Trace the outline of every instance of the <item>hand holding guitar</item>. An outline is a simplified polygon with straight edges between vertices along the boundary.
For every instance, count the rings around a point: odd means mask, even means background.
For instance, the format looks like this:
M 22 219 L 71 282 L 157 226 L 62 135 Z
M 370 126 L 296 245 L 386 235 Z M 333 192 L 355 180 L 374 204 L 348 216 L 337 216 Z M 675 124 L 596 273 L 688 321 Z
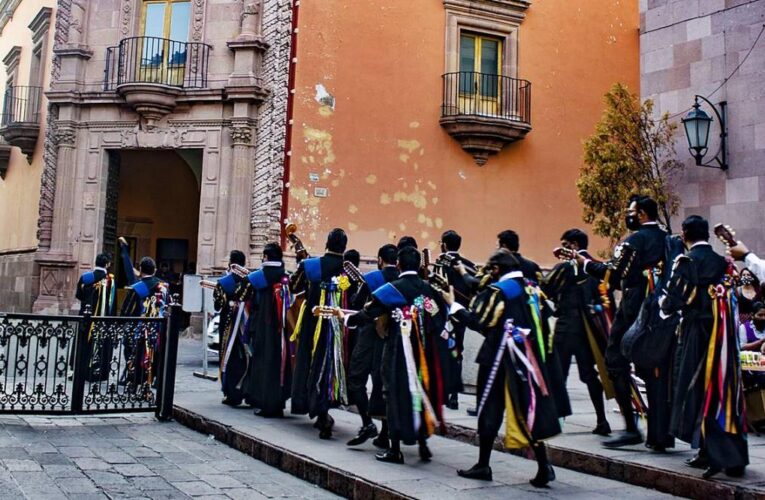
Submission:
M 735 239 L 735 231 L 730 226 L 722 224 L 717 224 L 714 228 L 714 233 L 722 243 L 728 247 L 728 252 L 735 260 L 743 260 L 750 251 L 749 251 L 748 247 L 741 242 Z

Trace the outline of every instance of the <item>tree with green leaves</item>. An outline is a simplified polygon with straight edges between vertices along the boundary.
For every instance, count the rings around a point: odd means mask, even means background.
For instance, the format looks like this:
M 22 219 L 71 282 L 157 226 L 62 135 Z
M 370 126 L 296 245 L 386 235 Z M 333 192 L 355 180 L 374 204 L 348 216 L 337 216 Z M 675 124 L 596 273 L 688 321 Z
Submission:
M 672 181 L 684 166 L 675 156 L 674 139 L 677 124 L 670 122 L 668 112 L 658 119 L 653 116 L 654 102 L 649 99 L 642 103 L 636 95 L 631 93 L 625 85 L 617 82 L 605 96 L 606 109 L 596 127 L 596 132 L 584 142 L 584 163 L 577 183 L 578 195 L 584 206 L 584 221 L 591 224 L 595 233 L 615 242 L 621 239 L 626 232 L 624 217 L 629 197 L 634 194 L 647 195 L 658 201 L 661 222 L 671 233 L 671 217 L 677 214 L 679 199 Z

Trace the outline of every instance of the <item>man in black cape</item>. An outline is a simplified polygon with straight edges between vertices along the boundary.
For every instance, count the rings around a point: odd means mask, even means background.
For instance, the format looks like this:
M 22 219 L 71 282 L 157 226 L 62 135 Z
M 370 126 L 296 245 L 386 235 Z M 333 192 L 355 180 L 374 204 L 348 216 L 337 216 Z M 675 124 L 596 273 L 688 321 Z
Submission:
M 749 461 L 748 456 L 743 388 L 740 365 L 732 282 L 726 280 L 728 265 L 724 257 L 716 253 L 708 243 L 709 229 L 707 221 L 700 216 L 692 215 L 683 222 L 683 240 L 689 252 L 675 259 L 672 276 L 660 301 L 662 315 L 667 317 L 681 312 L 682 316 L 676 359 L 678 364 L 675 385 L 675 402 L 672 413 L 672 434 L 701 451 L 687 463 L 692 466 L 706 469 L 703 477 L 708 478 L 724 469 L 728 476 L 741 477 Z
M 536 487 L 543 487 L 555 479 L 555 473 L 548 460 L 543 440 L 557 435 L 561 431 L 554 397 L 551 393 L 547 366 L 544 362 L 546 343 L 530 306 L 534 298 L 527 293 L 534 289 L 528 288 L 517 258 L 508 252 L 501 250 L 492 255 L 486 265 L 485 271 L 490 277 L 490 284 L 478 292 L 469 307 L 465 308 L 455 301 L 453 292 L 443 295 L 450 308 L 450 317 L 485 336 L 476 360 L 479 365 L 478 384 L 479 403 L 478 412 L 479 460 L 471 469 L 458 471 L 459 475 L 467 478 L 491 481 L 493 476 L 489 462 L 495 439 L 501 426 L 506 424 L 505 448 L 510 449 L 532 448 L 538 464 L 537 475 L 529 482 Z
M 606 447 L 619 447 L 642 443 L 643 438 L 638 428 L 632 401 L 631 363 L 621 352 L 622 338 L 636 320 L 650 290 L 656 284 L 655 275 L 663 272 L 667 234 L 658 224 L 658 204 L 647 196 L 633 196 L 628 206 L 626 221 L 627 228 L 634 232 L 615 248 L 612 261 L 598 262 L 581 255 L 576 257 L 585 272 L 597 279 L 606 281 L 611 288 L 622 290 L 622 297 L 615 315 L 606 351 L 606 364 L 614 386 L 615 396 L 625 421 L 625 432 L 604 442 Z M 638 375 L 645 381 L 648 403 L 648 436 L 646 446 L 660 452 L 674 446 L 674 440 L 669 432 L 669 416 L 671 371 L 667 364 L 663 367 L 657 367 L 652 370 L 638 369 Z
M 289 308 L 291 298 L 288 285 L 288 276 L 284 268 L 281 247 L 275 243 L 270 243 L 265 246 L 261 269 L 249 273 L 242 285 L 247 289 L 242 294 L 249 310 L 249 317 L 247 326 L 249 346 L 251 357 L 248 371 L 243 384 L 243 388 L 249 403 L 256 407 L 255 414 L 265 417 L 282 417 L 286 400 L 290 397 L 292 374 L 289 336 L 286 323 L 286 313 Z
M 611 383 L 605 368 L 603 357 L 603 349 L 607 340 L 606 336 L 600 337 L 590 319 L 593 313 L 592 309 L 600 305 L 599 282 L 583 272 L 576 262 L 560 262 L 543 281 L 542 290 L 557 305 L 555 314 L 557 318 L 554 335 L 554 349 L 557 353 L 561 365 L 563 386 L 565 386 L 571 364 L 571 358 L 575 357 L 580 380 L 587 386 L 589 395 L 595 411 L 597 423 L 592 433 L 607 436 L 612 431 L 606 418 L 604 398 L 604 385 L 599 378 L 598 369 L 601 365 L 604 369 L 600 375 L 609 388 Z M 561 245 L 589 259 L 593 259 L 587 251 L 589 237 L 580 229 L 570 229 L 561 235 Z
M 114 275 L 109 272 L 113 259 L 109 253 L 101 253 L 96 257 L 94 270 L 83 273 L 79 278 L 76 290 L 76 297 L 80 302 L 79 314 L 83 315 L 88 307 L 92 316 L 111 316 L 115 315 L 116 297 L 116 284 Z M 110 337 L 94 338 L 91 331 L 88 336 L 88 369 L 86 373 L 86 381 L 100 381 L 108 378 L 113 352 L 113 346 Z M 70 355 L 70 366 L 74 360 L 74 348 Z
M 441 255 L 438 260 L 445 262 L 443 267 L 448 284 L 454 288 L 457 301 L 464 306 L 468 305 L 472 297 L 473 288 L 455 267 L 459 263 L 464 268 L 474 270 L 476 265 L 459 253 L 462 241 L 461 237 L 455 230 L 447 230 L 441 236 Z M 447 390 L 448 394 L 447 407 L 454 410 L 459 409 L 458 395 L 464 388 L 462 380 L 462 371 L 465 329 L 464 325 L 451 323 L 447 323 L 447 329 L 451 329 L 450 337 L 455 346 L 450 348 L 450 379 Z
M 149 257 L 143 257 L 139 264 L 139 279 L 135 280 L 132 264 L 126 246 L 122 247 L 126 274 L 134 279 L 128 288 L 128 292 L 122 305 L 120 316 L 152 318 L 164 317 L 166 306 L 170 303 L 166 284 L 155 276 L 156 265 L 153 259 Z M 126 383 L 129 391 L 134 392 L 140 391 L 145 397 L 149 397 L 155 374 L 159 372 L 155 355 L 159 340 L 156 329 L 148 328 L 139 328 L 123 337 L 124 347 L 123 353 L 127 364 L 123 372 L 122 381 Z
M 241 275 L 232 271 L 232 266 L 236 265 L 244 267 L 246 260 L 244 253 L 239 250 L 231 250 L 229 260 L 229 268 L 226 275 L 219 279 L 213 292 L 214 307 L 219 313 L 219 323 L 218 327 L 220 343 L 219 354 L 221 389 L 224 395 L 222 403 L 231 406 L 237 406 L 241 404 L 245 397 L 242 387 L 242 383 L 247 370 L 249 354 L 247 350 L 246 341 L 242 336 L 246 322 L 245 311 L 243 305 L 243 289 L 239 286 L 245 281 Z
M 401 442 L 408 445 L 418 443 L 420 459 L 428 462 L 432 456 L 426 440 L 436 427 L 443 424 L 442 413 L 444 391 L 439 342 L 444 342 L 440 335 L 443 330 L 445 319 L 444 305 L 433 288 L 418 276 L 422 258 L 416 248 L 406 247 L 398 252 L 398 268 L 400 272 L 398 279 L 384 285 L 373 292 L 371 301 L 359 313 L 346 317 L 346 324 L 353 329 L 387 315 L 387 335 L 383 354 L 382 367 L 386 406 L 386 415 L 391 447 L 376 455 L 377 460 L 390 463 L 404 463 L 404 458 L 400 448 Z
M 519 251 L 520 245 L 519 236 L 514 230 L 505 230 L 497 235 L 498 244 L 498 248 L 507 250 L 519 261 L 521 271 L 526 279 L 535 283 L 540 283 L 542 276 L 542 272 L 540 267 L 537 263 L 522 256 Z
M 347 246 L 347 235 L 341 228 L 335 228 L 328 234 L 325 253 L 322 257 L 306 259 L 300 262 L 296 273 L 292 275 L 290 287 L 293 294 L 304 292 L 305 298 L 294 337 L 298 341 L 293 376 L 291 398 L 291 413 L 296 414 L 309 414 L 310 418 L 317 417 L 315 425 L 320 431 L 319 438 L 331 439 L 334 421 L 329 414 L 329 408 L 338 406 L 347 400 L 342 351 L 342 339 L 337 337 L 343 335 L 342 328 L 333 319 L 314 315 L 313 310 L 317 307 L 340 307 L 345 291 L 337 289 L 339 278 L 343 272 L 343 255 Z M 317 333 L 317 321 L 321 323 Z
M 348 446 L 357 446 L 376 436 L 378 431 L 372 420 L 373 416 L 385 418 L 385 406 L 380 368 L 384 343 L 383 337 L 378 333 L 379 326 L 378 322 L 366 322 L 355 331 L 356 341 L 350 360 L 348 375 L 348 395 L 350 404 L 356 404 L 362 423 L 357 436 L 347 442 Z M 364 274 L 364 281 L 356 295 L 351 298 L 351 309 L 360 311 L 371 299 L 372 293 L 385 284 L 398 278 L 399 273 L 397 267 L 397 246 L 390 244 L 386 244 L 378 250 L 378 269 Z M 385 449 L 389 447 L 387 421 L 383 419 L 383 425 L 379 436 L 374 441 L 375 446 Z M 372 375 L 372 388 L 371 399 L 367 394 L 367 379 Z

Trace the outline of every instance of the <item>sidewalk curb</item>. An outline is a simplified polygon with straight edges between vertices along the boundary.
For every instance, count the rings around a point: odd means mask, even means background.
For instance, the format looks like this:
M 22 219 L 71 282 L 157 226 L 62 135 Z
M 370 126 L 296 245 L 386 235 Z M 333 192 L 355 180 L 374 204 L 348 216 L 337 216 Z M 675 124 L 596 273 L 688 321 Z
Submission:
M 208 418 L 174 404 L 173 417 L 177 422 L 196 431 L 214 436 L 216 440 L 284 472 L 346 498 L 356 499 L 393 500 L 409 500 L 413 498 L 377 484 L 369 482 L 353 474 L 316 461 L 291 450 L 284 449 Z
M 548 443 L 547 447 L 550 460 L 553 465 L 587 474 L 601 477 L 682 497 L 704 499 L 713 498 L 717 500 L 752 500 L 764 498 L 762 492 L 742 485 L 727 484 L 644 465 L 571 449 L 554 446 Z M 478 442 L 476 430 L 455 424 L 447 424 L 447 433 L 445 437 L 474 445 Z M 525 455 L 518 451 L 505 450 L 502 442 L 498 437 L 494 446 L 495 450 L 520 456 Z

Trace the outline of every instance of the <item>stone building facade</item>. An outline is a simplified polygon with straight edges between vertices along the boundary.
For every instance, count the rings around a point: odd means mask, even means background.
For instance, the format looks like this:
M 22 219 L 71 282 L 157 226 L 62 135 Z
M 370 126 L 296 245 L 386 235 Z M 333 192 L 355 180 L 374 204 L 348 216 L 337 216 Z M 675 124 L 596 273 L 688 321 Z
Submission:
M 765 86 L 765 35 L 761 36 L 748 58 L 744 60 L 765 26 L 765 2 L 746 0 L 640 0 L 641 28 L 640 41 L 641 63 L 641 95 L 655 100 L 657 113 L 669 112 L 679 125 L 676 144 L 677 156 L 687 164 L 682 177 L 677 182 L 682 200 L 680 220 L 686 215 L 698 214 L 708 218 L 712 224 L 723 222 L 732 225 L 741 239 L 749 243 L 756 252 L 765 253 L 765 234 L 761 217 L 765 210 Z M 706 96 L 714 104 L 726 102 L 728 130 L 728 170 L 698 167 L 688 151 L 688 144 L 680 121 L 693 104 L 695 95 Z M 710 149 L 703 162 L 713 159 L 719 145 L 720 124 L 709 106 L 704 103 L 701 108 L 714 119 L 710 133 Z
M 91 267 L 97 253 L 116 250 L 116 237 L 127 236 L 134 258 L 149 254 L 167 262 L 176 274 L 195 264 L 198 272 L 210 273 L 225 267 L 229 250 L 236 247 L 258 256 L 266 240 L 279 237 L 291 27 L 292 5 L 291 0 L 171 0 L 151 3 L 140 0 L 58 0 L 51 84 L 47 94 L 50 105 L 39 205 L 38 244 L 34 259 L 39 273 L 39 289 L 33 310 L 59 313 L 72 308 L 72 291 L 79 273 Z

